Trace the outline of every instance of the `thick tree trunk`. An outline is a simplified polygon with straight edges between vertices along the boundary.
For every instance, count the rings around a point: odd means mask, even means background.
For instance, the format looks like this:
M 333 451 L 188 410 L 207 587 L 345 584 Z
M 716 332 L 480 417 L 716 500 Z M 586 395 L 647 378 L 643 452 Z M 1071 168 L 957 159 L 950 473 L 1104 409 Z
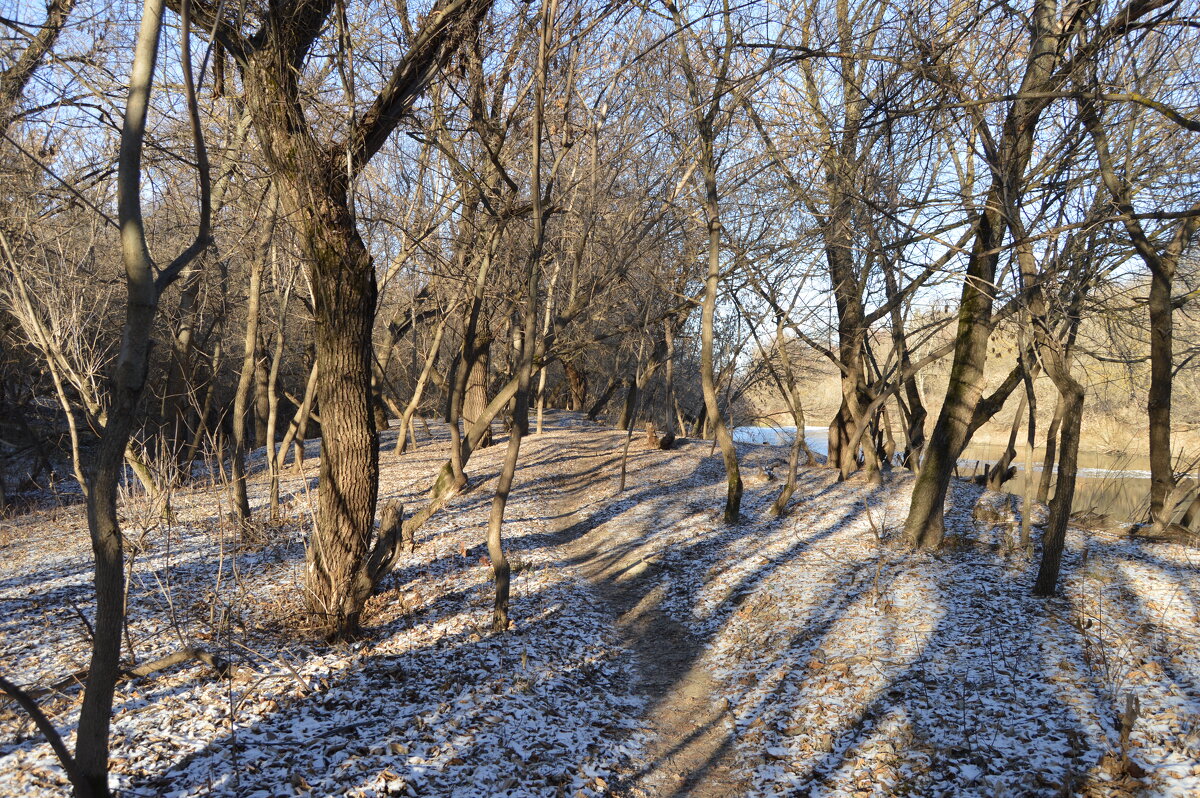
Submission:
M 374 265 L 357 231 L 352 193 L 356 177 L 397 128 L 462 41 L 471 37 L 491 5 L 488 0 L 451 4 L 437 0 L 395 63 L 393 70 L 363 115 L 350 120 L 346 139 L 332 144 L 311 126 L 301 101 L 300 78 L 308 55 L 326 27 L 334 4 L 272 5 L 263 10 L 262 24 L 252 43 L 240 36 L 237 28 L 206 14 L 214 29 L 219 28 L 242 73 L 242 97 L 255 126 L 262 152 L 285 192 L 290 217 L 299 231 L 299 247 L 311 273 L 322 436 L 322 453 L 317 519 L 307 550 L 305 579 L 307 605 L 326 622 L 333 636 L 353 635 L 361 615 L 367 543 L 372 534 L 378 479 L 377 435 L 371 410 L 372 332 L 377 298 Z
M 305 231 L 304 244 L 314 274 L 316 363 L 318 372 L 317 397 L 321 410 L 322 431 L 317 523 L 307 550 L 305 578 L 306 596 L 310 609 L 322 618 L 335 637 L 357 632 L 364 598 L 359 588 L 373 526 L 378 486 L 378 441 L 371 405 L 372 330 L 377 298 L 373 263 L 358 235 L 343 201 L 331 205 L 333 218 L 320 220 Z
M 475 423 L 489 403 L 488 398 L 491 345 L 486 338 L 474 350 L 474 356 L 469 363 L 463 401 L 462 417 L 468 427 Z M 480 443 L 481 447 L 491 446 L 492 436 L 489 429 Z
M 833 284 L 838 316 L 838 365 L 840 370 L 841 404 L 829 427 L 829 466 L 839 469 L 839 479 L 847 479 L 859 466 L 859 446 L 850 443 L 862 439 L 858 426 L 871 422 L 862 413 L 870 401 L 866 394 L 866 377 L 863 366 L 866 326 L 862 298 L 862 288 L 856 274 L 852 251 L 853 242 L 849 238 L 850 222 L 847 208 L 841 207 L 849 200 L 842 198 L 835 206 L 834 214 L 825 226 L 826 256 Z M 862 449 L 871 448 L 869 441 Z
M 1174 508 L 1165 505 L 1175 485 L 1171 446 L 1171 415 L 1173 376 L 1173 320 L 1172 289 L 1173 273 L 1163 267 L 1152 270 L 1148 300 L 1151 374 L 1147 400 L 1151 481 L 1150 490 L 1150 521 L 1155 527 L 1162 528 L 1170 522 L 1170 516 Z

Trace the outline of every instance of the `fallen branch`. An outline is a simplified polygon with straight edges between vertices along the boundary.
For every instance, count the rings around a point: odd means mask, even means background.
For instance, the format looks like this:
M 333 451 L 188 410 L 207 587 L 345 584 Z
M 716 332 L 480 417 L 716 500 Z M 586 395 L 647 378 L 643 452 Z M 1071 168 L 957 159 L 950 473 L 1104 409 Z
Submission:
M 188 661 L 195 661 L 208 665 L 219 678 L 231 678 L 234 669 L 229 662 L 198 647 L 187 647 L 171 654 L 133 668 L 122 669 L 118 678 L 118 682 L 147 676 Z M 30 688 L 24 691 L 16 688 L 21 695 L 31 700 L 53 693 L 59 693 L 74 686 L 85 684 L 89 673 L 89 669 L 81 669 L 45 687 Z M 0 678 L 0 685 L 12 700 L 17 700 L 20 704 L 21 699 L 4 685 L 9 683 Z

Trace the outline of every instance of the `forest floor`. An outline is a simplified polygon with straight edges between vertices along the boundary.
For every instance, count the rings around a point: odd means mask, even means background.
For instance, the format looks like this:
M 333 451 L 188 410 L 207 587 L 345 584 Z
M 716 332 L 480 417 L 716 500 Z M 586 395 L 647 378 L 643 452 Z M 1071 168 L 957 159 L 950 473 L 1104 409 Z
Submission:
M 302 475 L 287 470 L 283 516 L 250 542 L 227 520 L 223 490 L 199 487 L 174 494 L 169 523 L 135 497 L 123 504 L 131 562 L 128 647 L 142 663 L 187 645 L 200 645 L 236 664 L 233 679 L 219 679 L 203 665 L 183 666 L 119 685 L 113 727 L 113 785 L 128 796 L 419 795 L 423 796 L 1028 795 L 1200 795 L 1200 551 L 1073 529 L 1067 541 L 1062 596 L 1042 601 L 1029 594 L 1037 563 L 1014 548 L 1012 522 L 981 523 L 971 515 L 981 489 L 956 482 L 946 516 L 953 544 L 936 555 L 909 553 L 898 540 L 912 479 L 892 473 L 881 486 L 837 481 L 826 468 L 803 468 L 790 513 L 781 520 L 766 516 L 780 482 L 748 484 L 739 525 L 721 524 L 724 471 L 709 442 L 691 441 L 665 452 L 633 438 L 625 492 L 616 491 L 624 434 L 585 422 L 576 414 L 552 413 L 544 433 L 526 439 L 504 530 L 514 568 L 513 629 L 490 634 L 491 578 L 482 537 L 503 445 L 477 451 L 469 467 L 473 486 L 433 518 L 367 609 L 368 635 L 353 644 L 326 645 L 303 628 L 300 593 L 304 534 L 315 506 L 316 441 Z M 0 673 L 27 687 L 46 686 L 85 666 L 91 613 L 90 554 L 81 506 L 60 501 L 0 522 Z M 64 776 L 34 728 L 10 703 L 0 702 L 0 796 L 61 794 Z M 395 431 L 383 435 L 381 498 L 417 508 L 445 454 L 444 430 L 406 455 L 394 455 Z M 81 698 L 78 687 L 63 687 L 40 701 L 70 742 Z M 747 472 L 785 462 L 785 450 L 745 445 Z M 259 474 L 251 486 L 256 514 L 265 517 L 266 485 Z M 1122 716 L 1134 698 L 1139 710 L 1122 737 Z

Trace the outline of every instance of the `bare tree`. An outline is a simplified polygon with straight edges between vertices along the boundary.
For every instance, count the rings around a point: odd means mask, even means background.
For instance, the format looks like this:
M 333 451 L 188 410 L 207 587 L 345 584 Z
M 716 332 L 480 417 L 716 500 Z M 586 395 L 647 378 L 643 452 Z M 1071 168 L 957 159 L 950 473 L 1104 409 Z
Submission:
M 307 553 L 306 584 L 308 604 L 334 635 L 354 634 L 359 625 L 362 607 L 373 586 L 366 569 L 378 488 L 377 436 L 371 404 L 372 334 L 376 304 L 375 264 L 358 232 L 354 206 L 354 182 L 367 163 L 377 154 L 463 40 L 469 38 L 490 6 L 490 0 L 439 0 L 424 19 L 369 106 L 352 114 L 344 139 L 328 147 L 305 112 L 300 83 L 309 54 L 325 30 L 335 4 L 326 0 L 296 0 L 270 7 L 257 32 L 244 33 L 242 16 L 230 16 L 236 9 L 205 4 L 199 18 L 239 66 L 246 106 L 297 233 L 314 290 L 315 338 L 318 369 L 317 393 L 322 422 L 322 452 L 317 521 Z M 348 35 L 338 35 L 338 44 L 345 59 Z
M 717 444 L 721 449 L 727 480 L 727 497 L 724 512 L 724 523 L 735 523 L 739 517 L 743 488 L 735 445 L 719 407 L 714 373 L 713 328 L 721 270 L 721 240 L 722 232 L 716 144 L 718 119 L 722 116 L 722 104 L 731 89 L 728 81 L 735 40 L 729 2 L 725 0 L 721 13 L 723 36 L 712 66 L 713 82 L 706 92 L 701 86 L 698 73 L 692 62 L 688 31 L 689 25 L 678 6 L 669 0 L 664 0 L 675 26 L 679 63 L 687 83 L 698 152 L 697 158 L 704 189 L 703 201 L 708 233 L 708 266 L 702 310 L 700 375 L 705 405 Z

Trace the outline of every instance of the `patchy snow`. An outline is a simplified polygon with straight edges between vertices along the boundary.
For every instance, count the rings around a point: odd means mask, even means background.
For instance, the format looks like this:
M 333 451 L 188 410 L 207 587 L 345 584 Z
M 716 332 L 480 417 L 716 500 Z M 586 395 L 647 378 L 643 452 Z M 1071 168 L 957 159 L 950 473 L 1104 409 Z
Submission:
M 631 495 L 615 505 L 600 492 L 592 501 L 604 524 L 595 531 L 661 565 L 657 573 L 664 607 L 705 641 L 703 660 L 724 686 L 729 707 L 727 733 L 748 795 L 1047 795 L 1200 795 L 1200 565 L 1196 551 L 1071 529 L 1063 564 L 1064 595 L 1046 601 L 1030 595 L 1038 562 L 1014 550 L 1017 528 L 976 524 L 971 512 L 983 489 L 956 481 L 946 516 L 951 545 L 938 555 L 912 554 L 898 540 L 913 483 L 910 475 L 894 472 L 880 488 L 852 480 L 841 484 L 828 469 L 802 469 L 791 512 L 783 521 L 766 515 L 780 482 L 747 488 L 741 524 L 721 525 L 724 469 L 707 444 L 692 443 L 679 453 L 643 452 L 631 467 Z M 1140 716 L 1133 726 L 1126 767 L 1120 757 L 1120 716 L 1130 694 L 1140 699 Z M 783 448 L 740 446 L 743 464 L 769 465 L 786 459 Z
M 898 541 L 912 478 L 895 472 L 881 486 L 837 481 L 827 469 L 802 469 L 791 511 L 782 521 L 766 516 L 780 482 L 747 487 L 741 524 L 721 525 L 724 473 L 708 442 L 687 442 L 668 452 L 633 446 L 626 493 L 617 496 L 612 462 L 625 436 L 557 414 L 551 432 L 527 439 L 504 533 L 515 566 L 512 631 L 490 634 L 491 576 L 482 542 L 492 492 L 486 480 L 433 518 L 368 609 L 369 636 L 357 644 L 326 646 L 302 630 L 300 591 L 304 539 L 314 501 L 315 449 L 303 475 L 284 478 L 285 517 L 265 530 L 266 545 L 244 546 L 222 516 L 228 503 L 214 490 L 183 491 L 174 497 L 175 521 L 160 524 L 132 501 L 124 509 L 132 558 L 130 639 L 140 662 L 195 643 L 236 662 L 237 676 L 222 682 L 197 664 L 119 686 L 113 728 L 113 782 L 127 795 L 637 795 L 623 785 L 645 762 L 646 697 L 634 692 L 634 656 L 622 647 L 610 617 L 563 549 L 563 534 L 594 534 L 617 550 L 637 549 L 651 566 L 639 578 L 662 593 L 661 608 L 697 635 L 701 660 L 723 687 L 733 760 L 748 795 L 1200 795 L 1200 568 L 1196 551 L 1072 529 L 1067 540 L 1062 596 L 1047 601 L 1030 596 L 1037 563 L 1014 549 L 1011 523 L 989 526 L 971 517 L 981 489 L 956 482 L 946 518 L 952 544 L 938 555 L 911 554 Z M 80 507 L 49 509 L 7 521 L 0 547 L 0 669 L 20 684 L 44 685 L 86 666 L 91 560 Z M 6 702 L 0 705 L 0 796 L 62 792 L 63 774 L 30 722 Z M 426 441 L 402 459 L 391 453 L 386 437 L 380 505 L 395 497 L 414 509 L 444 454 L 444 441 Z M 81 693 L 74 687 L 41 701 L 60 729 L 72 732 Z M 481 480 L 495 476 L 503 446 L 478 451 L 468 471 Z M 783 462 L 781 447 L 742 446 L 748 467 Z M 1130 695 L 1141 703 L 1123 759 L 1119 720 Z M 265 483 L 255 477 L 253 502 L 265 503 Z
M 367 610 L 371 636 L 356 644 L 329 646 L 294 632 L 299 622 L 303 537 L 316 496 L 306 490 L 317 461 L 309 460 L 309 475 L 285 479 L 288 517 L 265 531 L 269 545 L 240 548 L 234 530 L 210 517 L 216 493 L 180 493 L 172 502 L 178 522 L 146 525 L 132 506 L 126 510 L 127 538 L 144 549 L 133 559 L 130 636 L 141 662 L 180 648 L 181 639 L 219 653 L 239 665 L 234 681 L 219 681 L 198 665 L 119 685 L 112 731 L 112 784 L 128 796 L 260 795 L 598 795 L 638 750 L 641 701 L 628 690 L 629 658 L 571 570 L 555 567 L 541 542 L 550 522 L 532 484 L 513 495 L 505 532 L 514 567 L 514 629 L 500 636 L 489 633 L 492 587 L 482 541 L 491 495 L 487 484 L 457 499 L 419 532 L 417 552 L 406 556 Z M 85 522 L 76 508 L 26 520 L 5 547 L 0 569 L 0 655 L 6 675 L 24 685 L 44 685 L 87 665 L 85 618 L 91 613 L 90 563 Z M 65 777 L 33 726 L 8 703 L 0 706 L 0 795 L 59 794 Z M 403 459 L 385 454 L 380 499 L 400 498 L 415 505 L 445 453 L 443 446 L 426 443 Z M 77 688 L 42 702 L 60 729 L 72 732 L 81 698 Z M 481 451 L 473 464 L 486 476 L 503 447 Z M 265 503 L 264 484 L 256 482 L 252 502 Z

